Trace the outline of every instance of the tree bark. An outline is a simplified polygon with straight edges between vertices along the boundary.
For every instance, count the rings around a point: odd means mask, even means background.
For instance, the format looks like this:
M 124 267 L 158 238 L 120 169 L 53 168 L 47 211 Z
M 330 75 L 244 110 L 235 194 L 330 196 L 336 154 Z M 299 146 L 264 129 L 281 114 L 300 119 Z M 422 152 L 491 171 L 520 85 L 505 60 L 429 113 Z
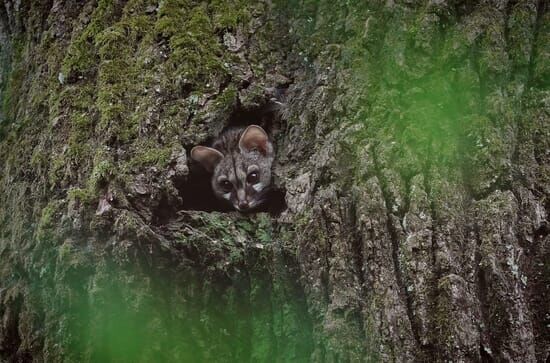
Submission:
M 10 362 L 272 361 L 353 362 L 376 361 L 547 362 L 550 355 L 550 106 L 550 13 L 544 0 L 247 1 L 135 0 L 6 0 L 0 7 L 0 322 L 0 360 Z M 187 157 L 190 147 L 213 139 L 225 126 L 261 123 L 273 137 L 277 152 L 274 182 L 285 197 L 283 211 L 247 215 L 219 210 L 204 187 L 208 179 Z M 269 112 L 275 96 L 284 92 L 284 104 L 277 114 Z

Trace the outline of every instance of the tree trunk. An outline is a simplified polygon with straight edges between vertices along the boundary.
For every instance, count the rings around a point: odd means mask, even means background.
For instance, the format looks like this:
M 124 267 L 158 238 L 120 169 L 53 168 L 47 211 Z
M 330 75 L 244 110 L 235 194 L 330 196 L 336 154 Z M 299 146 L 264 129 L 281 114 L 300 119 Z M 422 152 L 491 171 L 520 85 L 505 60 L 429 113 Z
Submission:
M 0 307 L 0 362 L 251 362 L 478 361 L 546 362 L 550 354 L 550 92 L 550 14 L 545 0 L 242 1 L 140 0 L 5 0 L 0 7 Z M 225 126 L 261 123 L 276 142 L 275 182 L 286 204 L 280 210 L 249 215 L 220 210 L 204 187 L 209 177 L 186 158 L 191 147 L 214 138 Z M 284 93 L 282 109 L 272 113 L 273 98 Z

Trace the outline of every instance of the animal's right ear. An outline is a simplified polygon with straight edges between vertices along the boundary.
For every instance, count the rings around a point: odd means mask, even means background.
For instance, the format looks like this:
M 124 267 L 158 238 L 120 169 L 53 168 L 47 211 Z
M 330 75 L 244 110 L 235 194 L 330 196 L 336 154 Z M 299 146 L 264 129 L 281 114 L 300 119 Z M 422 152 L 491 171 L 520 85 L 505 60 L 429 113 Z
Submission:
M 195 146 L 191 151 L 191 158 L 196 161 L 200 163 L 208 172 L 213 172 L 216 166 L 221 160 L 223 158 L 223 154 L 217 150 L 209 147 L 201 146 Z

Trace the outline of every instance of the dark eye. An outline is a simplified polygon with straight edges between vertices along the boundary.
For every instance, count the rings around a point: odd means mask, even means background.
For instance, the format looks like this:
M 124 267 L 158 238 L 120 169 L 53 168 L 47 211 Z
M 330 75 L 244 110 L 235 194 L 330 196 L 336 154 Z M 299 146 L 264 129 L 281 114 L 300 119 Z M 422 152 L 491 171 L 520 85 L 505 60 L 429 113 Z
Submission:
M 226 192 L 228 192 L 232 190 L 233 188 L 232 184 L 227 180 L 223 180 L 219 182 L 219 186 L 222 187 L 220 188 Z
M 255 184 L 259 181 L 259 177 L 258 172 L 257 172 L 253 171 L 255 172 L 250 172 L 247 176 L 247 182 L 250 184 Z

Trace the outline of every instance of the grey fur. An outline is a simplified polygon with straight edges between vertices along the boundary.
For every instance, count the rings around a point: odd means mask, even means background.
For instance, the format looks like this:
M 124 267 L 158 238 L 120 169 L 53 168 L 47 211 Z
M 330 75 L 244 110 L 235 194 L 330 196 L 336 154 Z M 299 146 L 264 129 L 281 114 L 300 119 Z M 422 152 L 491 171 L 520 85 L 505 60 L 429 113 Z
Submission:
M 232 128 L 224 131 L 212 145 L 212 149 L 199 146 L 192 149 L 191 155 L 193 159 L 200 162 L 208 170 L 213 170 L 211 182 L 213 191 L 218 198 L 230 202 L 234 208 L 240 211 L 249 211 L 255 209 L 265 202 L 271 187 L 271 168 L 274 157 L 273 145 L 264 130 L 260 126 L 252 125 L 246 128 Z M 222 154 L 222 158 L 217 157 L 205 158 L 203 154 L 217 155 L 218 152 Z M 257 181 L 249 182 L 254 179 L 251 173 L 257 173 Z M 221 183 L 225 181 L 230 182 L 225 186 Z

